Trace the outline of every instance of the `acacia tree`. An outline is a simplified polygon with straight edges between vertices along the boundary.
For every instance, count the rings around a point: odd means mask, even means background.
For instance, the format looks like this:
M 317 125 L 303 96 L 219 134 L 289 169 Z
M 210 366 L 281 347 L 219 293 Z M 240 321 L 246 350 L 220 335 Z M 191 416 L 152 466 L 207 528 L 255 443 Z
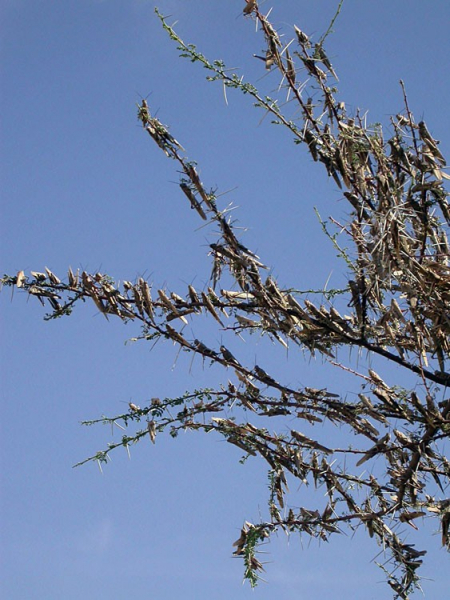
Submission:
M 341 289 L 304 294 L 279 285 L 258 255 L 243 244 L 229 210 L 222 206 L 216 191 L 201 180 L 198 167 L 164 124 L 152 115 L 145 99 L 138 107 L 138 118 L 147 134 L 181 172 L 179 186 L 190 208 L 219 231 L 219 239 L 209 245 L 212 274 L 208 289 L 167 290 L 141 278 L 118 285 L 107 274 L 69 271 L 64 281 L 49 270 L 5 276 L 2 284 L 23 290 L 51 309 L 47 320 L 71 314 L 75 305 L 90 298 L 102 314 L 138 325 L 137 339 L 152 343 L 170 340 L 180 351 L 201 356 L 206 363 L 223 366 L 226 379 L 220 387 L 191 390 L 175 398 L 153 399 L 148 406 L 129 405 L 129 412 L 85 423 L 114 423 L 128 428 L 120 441 L 84 461 L 106 462 L 111 451 L 149 438 L 154 443 L 165 430 L 175 438 L 180 430 L 213 431 L 242 450 L 245 458 L 259 456 L 269 465 L 269 520 L 254 524 L 245 522 L 233 553 L 243 558 L 246 578 L 255 586 L 264 567 L 258 558 L 258 546 L 279 529 L 327 541 L 336 534 L 362 527 L 381 545 L 389 559 L 381 565 L 395 597 L 406 599 L 419 584 L 418 572 L 426 552 L 405 541 L 403 527 L 426 515 L 438 518 L 443 546 L 450 550 L 450 499 L 445 498 L 450 472 L 443 446 L 450 433 L 450 399 L 445 397 L 450 378 L 446 363 L 450 354 L 449 332 L 450 272 L 446 229 L 450 223 L 450 210 L 443 184 L 445 160 L 423 121 L 415 122 L 403 84 L 404 111 L 391 120 L 386 137 L 381 125 L 369 126 L 360 112 L 350 115 L 336 88 L 337 76 L 324 48 L 334 23 L 316 43 L 294 24 L 294 38 L 285 40 L 253 0 L 246 0 L 244 17 L 256 22 L 265 44 L 264 67 L 280 74 L 278 97 L 267 96 L 217 60 L 211 62 L 191 44 L 185 44 L 157 10 L 162 25 L 184 57 L 208 69 L 208 79 L 241 91 L 289 132 L 335 182 L 348 202 L 346 213 L 321 224 L 345 266 L 349 283 Z M 215 324 L 223 338 L 255 334 L 268 337 L 281 349 L 321 358 L 334 367 L 354 374 L 356 402 L 330 388 L 294 387 L 276 379 L 268 366 L 248 365 L 225 346 L 209 347 L 201 338 L 186 335 L 185 326 L 198 327 L 207 318 Z M 387 370 L 391 364 L 410 374 L 413 384 L 408 388 L 388 383 L 370 367 L 360 373 L 349 351 L 347 361 L 336 355 L 340 347 L 380 358 Z M 289 480 L 325 490 L 313 507 L 292 508 L 287 494 Z M 346 434 L 346 447 L 332 447 L 319 423 L 339 426 Z

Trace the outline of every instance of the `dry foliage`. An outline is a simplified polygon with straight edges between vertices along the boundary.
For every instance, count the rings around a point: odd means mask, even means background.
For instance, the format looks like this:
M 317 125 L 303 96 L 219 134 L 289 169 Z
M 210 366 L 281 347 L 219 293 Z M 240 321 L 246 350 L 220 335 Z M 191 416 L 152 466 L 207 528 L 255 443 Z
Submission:
M 340 314 L 331 294 L 323 305 L 281 288 L 258 256 L 241 242 L 228 212 L 221 209 L 215 193 L 201 181 L 196 164 L 186 158 L 184 149 L 157 118 L 152 116 L 145 99 L 137 110 L 144 130 L 181 172 L 180 187 L 190 207 L 220 230 L 220 239 L 209 245 L 213 271 L 209 288 L 199 291 L 190 286 L 177 292 L 155 288 L 142 278 L 117 286 L 108 275 L 69 272 L 64 282 L 49 270 L 3 278 L 4 284 L 17 286 L 52 308 L 49 319 L 69 313 L 76 302 L 90 298 L 102 314 L 141 325 L 140 340 L 172 340 L 180 349 L 227 368 L 225 383 L 217 389 L 194 390 L 177 398 L 153 399 L 149 406 L 130 405 L 128 413 L 100 421 L 145 423 L 145 427 L 87 460 L 105 462 L 110 451 L 148 437 L 153 443 L 166 428 L 175 437 L 179 430 L 215 431 L 250 456 L 260 456 L 268 463 L 270 480 L 269 522 L 244 524 L 233 554 L 244 558 L 246 578 L 254 585 L 264 567 L 256 556 L 258 545 L 278 529 L 322 539 L 362 525 L 382 547 L 389 558 L 382 566 L 395 597 L 406 599 L 419 583 L 418 572 L 425 553 L 404 541 L 405 524 L 415 527 L 425 515 L 439 518 L 442 544 L 449 550 L 450 499 L 444 497 L 449 481 L 449 463 L 444 454 L 444 443 L 450 432 L 450 400 L 444 397 L 449 383 L 450 281 L 449 252 L 446 231 L 450 221 L 450 211 L 444 186 L 445 160 L 423 121 L 415 123 L 403 88 L 405 111 L 391 119 L 389 138 L 385 139 L 381 125 L 369 129 L 360 114 L 348 115 L 344 103 L 337 100 L 336 75 L 323 46 L 330 29 L 315 45 L 296 25 L 292 40 L 283 40 L 254 1 L 247 1 L 243 16 L 257 23 L 266 43 L 265 66 L 280 73 L 280 95 L 289 94 L 287 107 L 296 117 L 286 116 L 275 99 L 260 95 L 256 88 L 225 68 L 221 61 L 210 62 L 192 46 L 184 43 L 158 12 L 161 22 L 184 56 L 207 67 L 210 80 L 219 80 L 227 88 L 238 88 L 287 128 L 334 180 L 349 204 L 350 217 L 342 223 L 335 220 L 336 228 L 353 250 L 344 252 L 335 236 L 328 233 L 348 267 L 347 314 Z M 294 388 L 276 380 L 269 370 L 241 362 L 223 345 L 215 349 L 183 333 L 186 323 L 192 328 L 203 315 L 211 316 L 221 332 L 267 334 L 282 350 L 295 348 L 353 373 L 359 386 L 358 401 L 352 401 L 328 389 Z M 335 358 L 339 346 L 369 353 L 410 372 L 416 381 L 411 390 L 388 384 L 371 369 L 362 374 Z M 317 507 L 295 509 L 288 506 L 287 479 L 326 490 L 325 504 L 320 493 Z M 348 448 L 333 448 L 319 436 L 324 432 L 313 425 L 328 421 L 348 432 Z M 285 416 L 283 433 L 269 433 L 269 418 Z M 224 289 L 220 285 L 224 280 L 233 282 Z

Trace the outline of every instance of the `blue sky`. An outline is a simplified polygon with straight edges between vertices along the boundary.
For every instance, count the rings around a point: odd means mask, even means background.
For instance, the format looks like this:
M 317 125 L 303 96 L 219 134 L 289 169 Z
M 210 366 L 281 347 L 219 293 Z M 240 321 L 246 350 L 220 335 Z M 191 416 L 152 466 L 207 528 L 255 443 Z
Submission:
M 201 290 L 208 282 L 210 267 L 207 251 L 215 231 L 200 226 L 178 189 L 176 171 L 136 122 L 136 102 L 148 95 L 149 105 L 198 163 L 204 183 L 228 194 L 220 199 L 237 207 L 235 213 L 246 232 L 242 239 L 270 265 L 280 284 L 305 289 L 339 284 L 345 273 L 322 234 L 313 207 L 324 216 L 342 214 L 341 194 L 302 148 L 294 145 L 289 135 L 254 110 L 249 99 L 229 90 L 226 106 L 220 84 L 206 83 L 204 69 L 181 60 L 153 13 L 154 0 L 121 0 L 1 0 L 1 273 L 50 269 L 63 278 L 69 267 L 107 273 L 120 280 L 143 276 L 180 293 L 190 281 Z M 73 470 L 71 465 L 103 448 L 112 437 L 108 427 L 81 428 L 80 420 L 121 413 L 130 400 L 141 405 L 153 396 L 170 396 L 228 379 L 218 370 L 202 368 L 201 361 L 180 357 L 174 366 L 177 351 L 168 343 L 151 348 L 123 342 L 139 333 L 135 326 L 105 320 L 91 305 L 79 306 L 71 318 L 44 323 L 42 305 L 15 291 L 3 290 L 0 296 L 2 336 L 1 356 L 2 406 L 1 445 L 2 595 L 10 600 L 88 598 L 118 600 L 128 597 L 207 599 L 243 598 L 286 600 L 329 596 L 332 584 L 333 600 L 388 597 L 380 571 L 370 562 L 379 549 L 360 534 L 338 538 L 326 546 L 280 535 L 267 546 L 265 583 L 254 592 L 242 580 L 242 562 L 230 556 L 244 519 L 255 522 L 266 513 L 266 470 L 258 460 L 239 465 L 240 451 L 210 435 L 185 434 L 174 440 L 167 437 L 131 449 L 131 458 L 118 450 L 102 475 L 94 464 Z M 444 155 L 450 156 L 449 80 L 448 75 L 450 6 L 447 0 L 366 2 L 346 0 L 327 47 L 339 76 L 339 92 L 350 109 L 369 110 L 368 121 L 388 124 L 389 116 L 403 109 L 399 78 L 404 79 L 412 112 L 427 122 Z M 264 47 L 251 22 L 240 17 L 244 0 L 226 2 L 161 0 L 158 6 L 185 41 L 194 43 L 211 59 L 219 58 L 271 92 L 279 82 L 252 55 Z M 261 3 L 287 38 L 293 35 L 293 24 L 318 37 L 326 29 L 338 3 L 333 0 L 279 1 Z M 299 384 L 324 386 L 322 365 L 270 350 L 266 344 L 247 344 L 248 360 L 270 360 L 277 372 Z M 430 562 L 423 572 L 428 598 L 443 598 L 448 581 L 448 560 L 430 523 L 423 522 Z M 333 383 L 347 393 L 352 381 L 336 378 Z M 218 346 L 221 334 L 212 328 L 206 334 Z M 304 491 L 292 490 L 295 503 Z M 384 370 L 394 381 L 398 373 Z

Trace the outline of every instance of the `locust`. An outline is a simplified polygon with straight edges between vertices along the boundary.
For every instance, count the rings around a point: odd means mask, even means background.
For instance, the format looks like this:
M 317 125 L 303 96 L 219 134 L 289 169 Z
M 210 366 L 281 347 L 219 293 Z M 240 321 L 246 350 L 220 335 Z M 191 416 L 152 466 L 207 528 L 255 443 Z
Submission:
M 149 123 L 151 118 L 148 105 L 146 100 L 144 98 L 141 105 L 137 104 L 138 108 L 138 118 L 142 123 L 144 128 Z
M 219 355 L 214 351 L 209 348 L 203 343 L 197 339 L 194 340 L 194 345 L 197 351 L 203 355 L 211 358 L 215 358 Z
M 239 362 L 233 355 L 225 346 L 221 345 L 220 350 L 222 354 L 224 359 L 227 363 L 239 366 L 241 366 Z
M 255 373 L 258 378 L 265 383 L 270 384 L 268 385 L 277 384 L 277 382 L 270 376 L 260 367 L 257 365 L 255 365 L 254 370 Z
M 311 48 L 311 44 L 307 35 L 296 26 L 294 24 L 294 29 L 297 36 L 298 44 L 305 48 Z
M 182 182 L 179 184 L 181 189 L 191 203 L 191 208 L 196 210 L 203 220 L 207 220 L 207 217 L 202 208 L 200 204 L 197 200 L 192 190 L 186 182 Z
M 249 15 L 250 14 L 257 8 L 257 4 L 256 0 L 246 0 L 246 5 L 243 10 L 243 14 L 245 15 Z
M 321 44 L 315 44 L 314 57 L 317 61 L 318 60 L 323 63 L 328 70 L 335 79 L 338 80 L 337 76 L 333 68 L 331 63 L 328 58 Z

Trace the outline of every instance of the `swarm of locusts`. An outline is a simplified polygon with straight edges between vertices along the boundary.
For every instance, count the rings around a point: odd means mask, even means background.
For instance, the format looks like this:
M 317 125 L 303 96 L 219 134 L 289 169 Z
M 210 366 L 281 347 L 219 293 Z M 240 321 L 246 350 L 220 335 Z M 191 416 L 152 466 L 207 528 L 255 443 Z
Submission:
M 279 529 L 328 541 L 333 535 L 361 527 L 383 547 L 386 560 L 381 564 L 395 597 L 406 599 L 419 584 L 418 570 L 426 553 L 404 540 L 409 528 L 417 529 L 425 517 L 436 517 L 442 545 L 450 549 L 450 500 L 447 495 L 450 471 L 444 444 L 450 433 L 449 365 L 450 343 L 450 273 L 447 235 L 450 211 L 443 180 L 449 179 L 440 146 L 423 121 L 415 122 L 401 82 L 404 110 L 391 119 L 386 139 L 381 126 L 369 128 L 361 114 L 347 115 L 345 103 L 337 99 L 337 76 L 323 45 L 331 29 L 316 43 L 295 24 L 290 38 L 282 37 L 253 0 L 246 0 L 243 17 L 256 22 L 262 35 L 264 66 L 279 75 L 279 93 L 288 94 L 295 118 L 283 113 L 276 100 L 263 95 L 219 61 L 210 62 L 192 46 L 184 43 L 158 12 L 162 24 L 183 55 L 209 69 L 209 79 L 248 94 L 295 138 L 335 181 L 348 205 L 346 221 L 332 220 L 353 250 L 353 255 L 338 246 L 348 269 L 348 287 L 340 291 L 340 311 L 332 295 L 315 302 L 279 285 L 260 258 L 240 240 L 227 210 L 220 208 L 215 192 L 203 183 L 197 167 L 165 125 L 152 115 L 145 99 L 138 107 L 138 120 L 165 155 L 176 162 L 181 175 L 179 188 L 201 220 L 210 222 L 221 235 L 209 247 L 212 269 L 210 284 L 199 290 L 190 285 L 178 292 L 155 286 L 142 278 L 117 284 L 106 274 L 69 271 L 64 282 L 49 270 L 3 278 L 3 283 L 25 290 L 50 309 L 49 319 L 70 313 L 77 301 L 89 298 L 104 317 L 136 322 L 141 331 L 136 339 L 172 342 L 178 349 L 224 367 L 225 380 L 218 389 L 201 389 L 163 400 L 155 398 L 146 406 L 130 405 L 128 413 L 97 421 L 146 425 L 88 459 L 104 463 L 111 451 L 149 437 L 152 443 L 166 429 L 175 437 L 180 430 L 214 431 L 241 450 L 244 456 L 259 457 L 268 463 L 270 486 L 268 520 L 257 524 L 245 523 L 233 553 L 244 558 L 245 576 L 254 585 L 264 567 L 257 557 L 258 545 Z M 248 364 L 222 344 L 213 348 L 191 334 L 197 321 L 207 315 L 219 330 L 221 339 L 255 333 L 269 337 L 284 352 L 298 350 L 354 373 L 359 389 L 352 400 L 329 388 L 295 387 L 277 380 L 267 365 Z M 361 373 L 336 358 L 338 347 L 363 351 L 401 369 L 415 378 L 415 386 L 408 390 L 387 381 L 370 368 Z M 289 505 L 288 480 L 321 489 L 316 507 Z M 349 433 L 347 448 L 331 447 L 321 423 L 334 424 Z M 285 417 L 282 433 L 270 433 L 269 417 Z

